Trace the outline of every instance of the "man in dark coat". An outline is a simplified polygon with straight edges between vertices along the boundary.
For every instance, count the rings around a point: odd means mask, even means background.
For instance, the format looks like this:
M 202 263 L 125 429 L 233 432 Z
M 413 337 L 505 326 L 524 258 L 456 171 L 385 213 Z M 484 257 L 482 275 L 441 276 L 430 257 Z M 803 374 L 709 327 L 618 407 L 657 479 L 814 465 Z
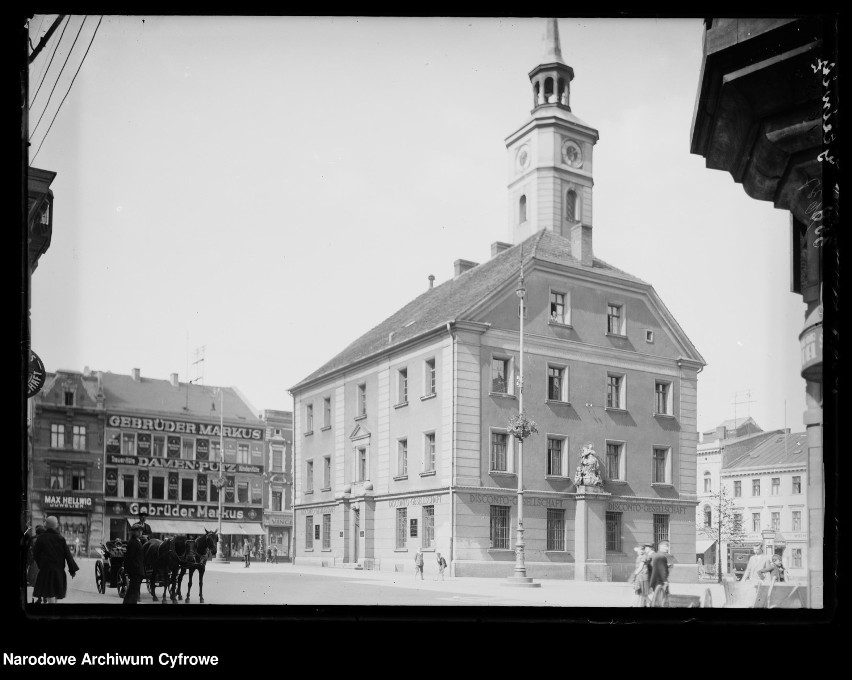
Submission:
M 649 583 L 649 589 L 651 593 L 651 607 L 664 607 L 668 606 L 668 591 L 669 573 L 674 564 L 673 559 L 669 552 L 670 546 L 668 541 L 663 540 L 659 542 L 657 551 L 652 555 L 650 567 L 651 571 Z
M 142 535 L 139 539 L 145 541 L 151 538 L 153 532 L 150 526 L 147 522 L 147 512 L 144 510 L 140 510 L 138 514 L 139 517 L 138 522 L 142 528 Z
M 140 540 L 143 530 L 143 524 L 137 523 L 131 527 L 131 537 L 128 543 L 124 558 L 124 568 L 129 581 L 128 587 L 122 604 L 135 604 L 139 602 L 140 598 L 141 582 L 144 575 L 144 564 L 142 544 Z
M 43 598 L 44 602 L 55 603 L 57 599 L 64 599 L 67 591 L 67 580 L 65 572 L 66 563 L 70 574 L 73 579 L 79 568 L 74 559 L 63 536 L 59 532 L 59 522 L 55 516 L 49 516 L 45 524 L 45 532 L 38 537 L 33 549 L 33 557 L 39 569 L 33 594 L 34 598 Z

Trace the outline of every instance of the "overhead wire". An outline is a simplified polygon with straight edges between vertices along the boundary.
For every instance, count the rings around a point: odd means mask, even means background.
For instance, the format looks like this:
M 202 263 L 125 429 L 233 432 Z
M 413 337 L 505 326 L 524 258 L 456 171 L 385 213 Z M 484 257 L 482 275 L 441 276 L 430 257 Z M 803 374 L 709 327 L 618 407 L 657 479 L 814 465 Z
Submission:
M 86 14 L 69 51 L 51 90 L 50 94 L 40 117 L 36 124 L 32 129 L 29 141 L 32 141 L 35 132 L 48 109 L 49 103 L 56 88 L 73 50 L 79 37 L 88 15 Z
M 33 160 L 34 160 L 49 133 L 62 105 L 70 92 L 76 78 L 79 73 L 92 45 L 104 15 L 101 15 L 96 26 L 89 44 L 79 65 L 77 70 L 74 75 L 66 93 L 59 105 L 55 114 L 38 148 L 33 156 Z
M 60 45 L 65 32 L 70 22 L 70 15 L 63 29 L 58 40 L 55 45 L 49 61 L 46 68 L 44 68 L 40 77 L 41 79 L 29 106 L 31 111 L 42 85 L 45 81 L 51 65 Z

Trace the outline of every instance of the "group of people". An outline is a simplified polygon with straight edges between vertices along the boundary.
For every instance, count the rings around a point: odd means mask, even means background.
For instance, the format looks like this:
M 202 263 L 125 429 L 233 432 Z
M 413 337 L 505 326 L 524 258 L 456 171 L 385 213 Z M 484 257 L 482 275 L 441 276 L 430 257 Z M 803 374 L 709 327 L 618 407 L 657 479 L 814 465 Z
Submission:
M 425 562 L 422 548 L 418 548 L 414 556 L 415 570 L 415 581 L 419 574 L 420 580 L 424 580 L 424 564 Z M 444 574 L 447 567 L 447 562 L 440 552 L 435 552 L 438 572 L 434 580 L 444 580 Z
M 50 515 L 45 521 L 45 525 L 36 526 L 32 532 L 28 529 L 25 535 L 27 543 L 27 583 L 33 586 L 33 603 L 53 603 L 66 597 L 67 589 L 66 568 L 73 579 L 79 569 L 65 539 L 60 532 L 58 518 Z
M 667 607 L 669 599 L 669 575 L 674 565 L 674 561 L 670 551 L 670 545 L 667 540 L 659 541 L 656 552 L 650 543 L 638 545 L 634 548 L 636 555 L 636 565 L 632 576 L 634 596 L 632 607 Z
M 742 577 L 742 582 L 755 581 L 764 581 L 770 584 L 786 581 L 786 569 L 783 565 L 781 556 L 777 554 L 768 555 L 764 554 L 763 545 L 756 545 L 753 550 L 753 554 L 750 558 Z
M 242 551 L 242 555 L 244 559 L 244 567 L 249 567 L 251 564 L 251 558 L 255 556 L 256 550 L 254 546 L 246 539 L 243 544 Z M 265 562 L 276 564 L 278 563 L 278 550 L 276 545 L 271 545 L 265 552 Z M 262 548 L 258 549 L 261 557 L 264 555 Z

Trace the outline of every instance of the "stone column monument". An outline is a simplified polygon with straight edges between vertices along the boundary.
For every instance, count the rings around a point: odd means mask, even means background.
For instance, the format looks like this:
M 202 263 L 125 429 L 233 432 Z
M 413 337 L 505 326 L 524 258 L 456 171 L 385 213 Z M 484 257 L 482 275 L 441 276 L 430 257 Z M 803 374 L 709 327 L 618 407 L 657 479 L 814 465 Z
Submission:
M 576 501 L 574 560 L 574 579 L 580 581 L 610 581 L 610 571 L 606 564 L 606 508 L 610 494 L 604 491 L 599 462 L 591 443 L 587 443 L 582 450 L 574 479 L 576 487 L 575 497 Z

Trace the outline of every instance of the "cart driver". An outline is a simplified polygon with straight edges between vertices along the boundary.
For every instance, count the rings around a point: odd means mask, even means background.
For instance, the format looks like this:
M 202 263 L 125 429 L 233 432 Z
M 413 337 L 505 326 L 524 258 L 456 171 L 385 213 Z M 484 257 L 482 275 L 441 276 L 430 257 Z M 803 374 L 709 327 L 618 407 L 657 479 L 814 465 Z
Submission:
M 141 525 L 142 535 L 140 540 L 144 543 L 150 538 L 153 532 L 150 526 L 146 521 L 148 515 L 146 510 L 140 509 L 138 513 L 138 524 Z

